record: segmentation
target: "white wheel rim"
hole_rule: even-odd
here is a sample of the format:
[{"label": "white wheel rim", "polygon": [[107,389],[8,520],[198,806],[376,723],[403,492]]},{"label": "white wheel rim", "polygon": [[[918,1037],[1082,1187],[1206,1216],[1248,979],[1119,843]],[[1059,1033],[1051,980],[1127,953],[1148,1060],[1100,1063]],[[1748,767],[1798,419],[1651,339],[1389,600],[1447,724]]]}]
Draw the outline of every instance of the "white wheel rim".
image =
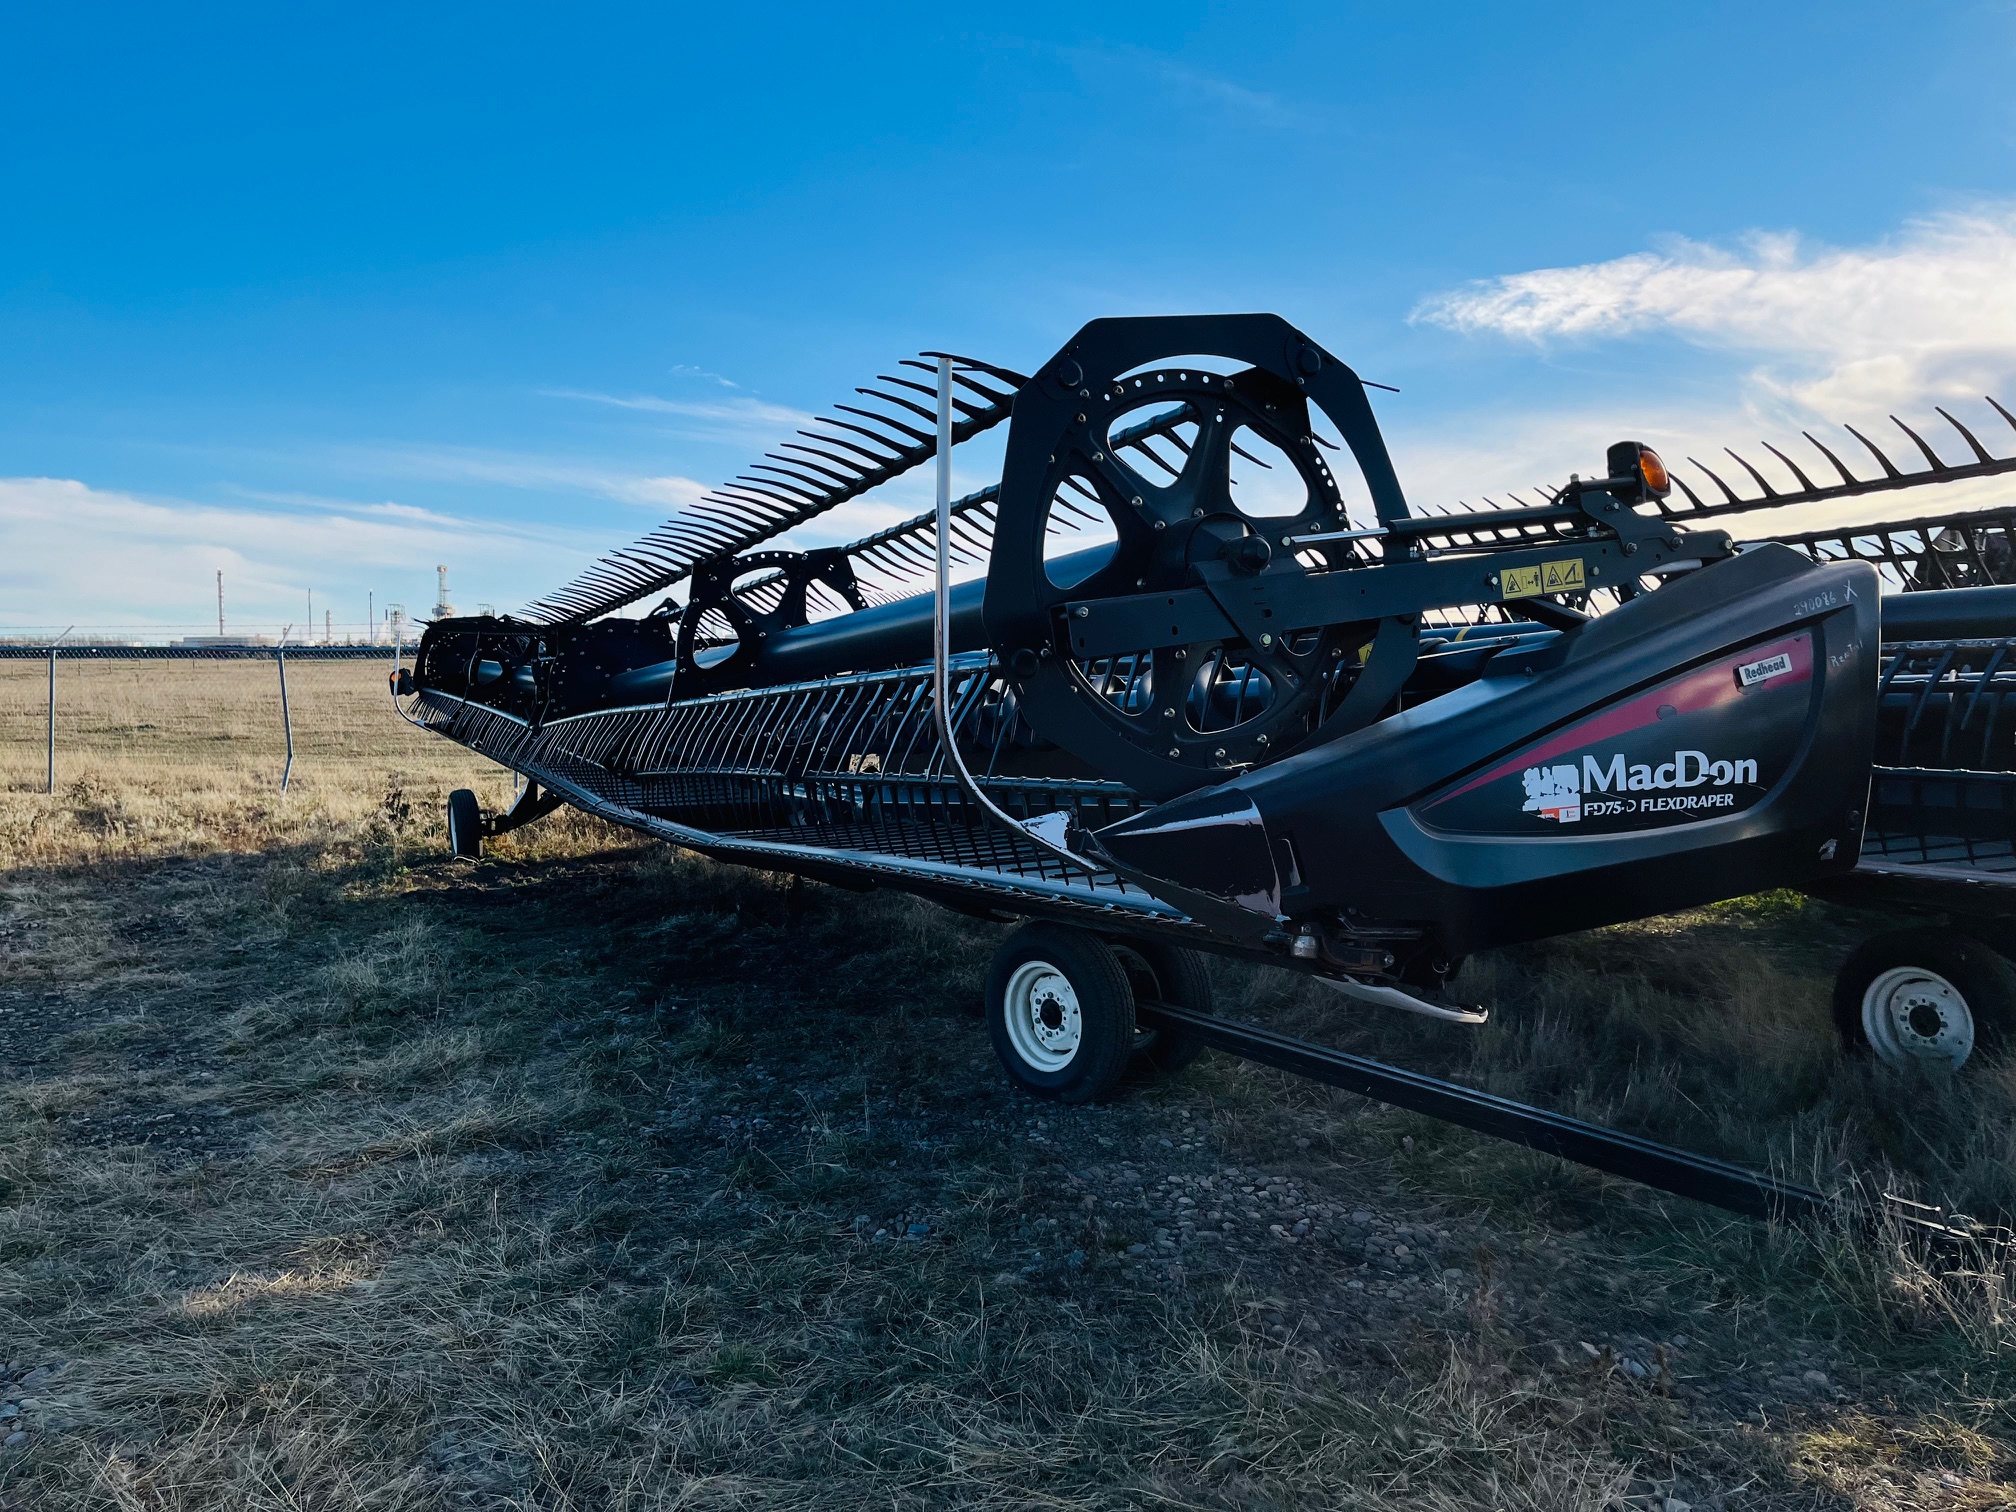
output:
[{"label": "white wheel rim", "polygon": [[1009,1039],[1018,1057],[1035,1070],[1048,1073],[1062,1070],[1070,1064],[1079,1049],[1083,1031],[1082,1013],[1075,990],[1067,977],[1050,963],[1035,959],[1019,965],[1010,976],[1005,993],[1005,1021]]},{"label": "white wheel rim", "polygon": [[1948,979],[1923,967],[1903,966],[1884,971],[1871,982],[1862,996],[1861,1019],[1865,1035],[1878,1058],[1894,1066],[1934,1064],[1957,1069],[1971,1056],[1975,1041],[1974,1019],[1964,996]]}]

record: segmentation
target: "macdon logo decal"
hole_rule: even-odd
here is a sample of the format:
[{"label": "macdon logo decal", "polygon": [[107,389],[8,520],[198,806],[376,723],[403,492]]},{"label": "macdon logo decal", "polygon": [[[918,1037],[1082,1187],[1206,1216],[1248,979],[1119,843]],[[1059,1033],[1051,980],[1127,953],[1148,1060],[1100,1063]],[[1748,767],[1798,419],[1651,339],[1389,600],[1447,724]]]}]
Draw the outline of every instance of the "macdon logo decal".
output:
[{"label": "macdon logo decal", "polygon": [[[1756,759],[1714,760],[1702,751],[1676,751],[1672,760],[1663,763],[1628,765],[1624,754],[1614,753],[1605,758],[1585,753],[1579,765],[1569,763],[1525,768],[1522,777],[1526,797],[1521,810],[1558,823],[1574,823],[1585,817],[1625,814],[1702,812],[1734,807],[1736,794],[1730,789],[1759,781]],[[1634,792],[1669,796],[1630,797]],[[1601,798],[1594,795],[1614,793],[1618,796]]]}]

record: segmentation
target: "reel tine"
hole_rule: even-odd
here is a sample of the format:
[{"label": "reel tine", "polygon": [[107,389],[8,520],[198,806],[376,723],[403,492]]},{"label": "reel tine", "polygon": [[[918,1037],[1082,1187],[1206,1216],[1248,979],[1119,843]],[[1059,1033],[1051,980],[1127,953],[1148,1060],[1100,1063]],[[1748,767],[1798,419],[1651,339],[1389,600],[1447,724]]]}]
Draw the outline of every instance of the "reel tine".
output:
[{"label": "reel tine", "polygon": [[1782,451],[1767,441],[1760,442],[1760,444],[1783,462],[1793,474],[1803,489],[1810,492],[1817,487],[1803,472],[1793,460]]},{"label": "reel tine", "polygon": [[775,497],[788,508],[795,508],[798,501],[811,502],[819,497],[819,491],[795,488],[779,481],[745,474],[737,477],[734,482],[747,492]]},{"label": "reel tine", "polygon": [[1968,444],[1978,461],[1988,463],[1995,461],[1969,429],[1944,408],[1935,406],[1936,411],[1953,427]]},{"label": "reel tine", "polygon": [[[878,390],[863,387],[855,389],[857,393],[914,412],[935,424],[936,418],[935,409],[917,404],[898,395],[886,394]],[[888,417],[884,417],[886,423],[896,423]]]},{"label": "reel tine", "polygon": [[[871,420],[889,429],[909,437],[919,446],[928,445],[935,446],[935,440],[931,435],[908,426],[897,420],[874,411],[845,404],[835,404],[836,409]],[[903,448],[906,454],[910,448]],[[863,389],[856,392],[869,392]]]},{"label": "reel tine", "polygon": [[1691,456],[1687,460],[1720,488],[1726,500],[1731,504],[1739,504],[1743,502],[1718,475]]},{"label": "reel tine", "polygon": [[1781,496],[1755,467],[1739,454],[1735,453],[1732,448],[1724,447],[1725,452],[1741,466],[1758,484],[1766,499],[1775,499]]},{"label": "reel tine", "polygon": [[1938,456],[1924,439],[1896,416],[1892,414],[1889,418],[1914,442],[1925,457],[1931,472],[1935,474],[1942,474],[1951,470]]},{"label": "reel tine", "polygon": [[802,484],[812,490],[812,497],[822,496],[829,486],[820,481],[820,477],[808,470],[801,472],[774,462],[763,461],[750,464],[752,472],[758,471],[797,484]]},{"label": "reel tine", "polygon": [[1844,428],[1867,448],[1878,462],[1886,476],[1891,479],[1900,479],[1902,475],[1886,455],[1868,438],[1853,426],[1844,423]]},{"label": "reel tine", "polygon": [[[909,449],[881,433],[852,422],[829,417],[822,423],[851,430],[896,454],[878,462],[878,472],[888,472],[893,469],[900,470],[909,456]],[[859,410],[847,405],[839,405],[835,407],[857,414],[865,415],[869,418],[880,418],[871,412]]]},{"label": "reel tine", "polygon": [[[918,383],[898,376],[882,374],[878,376],[878,381],[890,383],[930,396],[935,403],[937,391],[935,387]],[[955,391],[951,401],[955,411],[967,415],[979,414],[986,406],[975,405],[959,397]],[[930,411],[934,418],[936,411]]]},{"label": "reel tine", "polygon": [[854,481],[867,474],[867,470],[851,459],[799,442],[787,441],[780,443],[779,449],[792,451],[820,457],[832,463],[835,467],[850,470],[849,482]]},{"label": "reel tine", "polygon": [[850,485],[859,479],[862,474],[858,469],[840,470],[845,464],[825,466],[794,455],[784,455],[786,451],[796,450],[816,456],[820,454],[803,447],[794,447],[789,442],[780,444],[779,451],[765,454],[767,460],[815,474],[842,486]]},{"label": "reel tine", "polygon": [[1852,474],[1834,452],[1810,433],[1802,431],[1802,435],[1821,452],[1834,467],[1841,478],[1844,485],[1853,486],[1861,481]]},{"label": "reel tine", "polygon": [[2016,430],[2016,416],[2012,416],[2009,411],[1991,396],[1983,396],[1986,401],[2012,428]]},{"label": "reel tine", "polygon": [[1016,389],[1028,384],[1029,376],[973,358],[954,353],[935,350],[927,350],[920,353],[920,357],[932,359],[947,357],[953,360],[955,380],[961,367],[988,374]]},{"label": "reel tine", "polygon": [[1181,471],[1180,465],[1173,465],[1167,461],[1149,445],[1148,438],[1143,438],[1129,444],[1129,449],[1138,451],[1145,455],[1158,466],[1170,474],[1172,478],[1179,476]]},{"label": "reel tine", "polygon": [[[826,445],[841,447],[865,459],[873,470],[878,470],[897,460],[882,452],[875,452],[842,437],[829,436],[801,429],[797,434]],[[837,423],[829,420],[828,424]]]}]

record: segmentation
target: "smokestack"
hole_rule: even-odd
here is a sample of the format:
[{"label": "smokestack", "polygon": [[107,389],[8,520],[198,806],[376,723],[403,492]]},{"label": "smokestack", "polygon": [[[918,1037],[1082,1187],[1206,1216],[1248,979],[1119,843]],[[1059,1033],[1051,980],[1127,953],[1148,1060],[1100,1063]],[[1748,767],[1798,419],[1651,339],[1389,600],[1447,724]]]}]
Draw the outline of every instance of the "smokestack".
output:
[{"label": "smokestack", "polygon": [[333,611],[325,608],[325,644],[333,644]]},{"label": "smokestack", "polygon": [[225,625],[224,590],[222,569],[218,569],[216,575],[217,613],[218,635],[220,639],[226,634]]}]

